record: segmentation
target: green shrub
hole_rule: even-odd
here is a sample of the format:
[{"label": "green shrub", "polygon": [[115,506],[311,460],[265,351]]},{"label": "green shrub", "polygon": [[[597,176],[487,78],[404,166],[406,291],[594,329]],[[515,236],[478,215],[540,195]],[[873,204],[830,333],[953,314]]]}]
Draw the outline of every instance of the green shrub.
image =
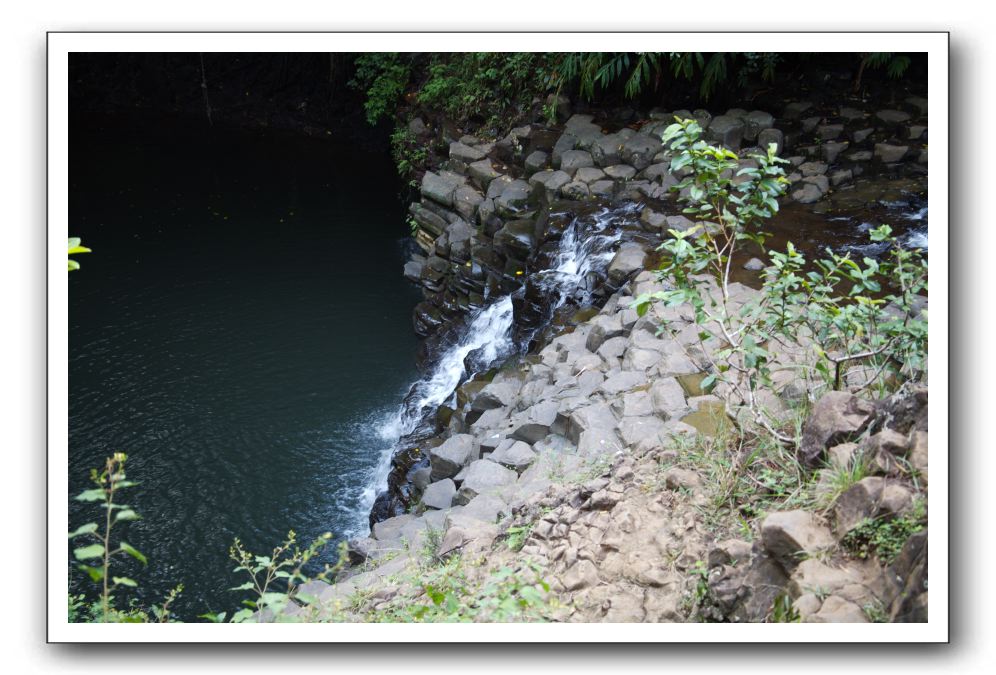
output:
[{"label": "green shrub", "polygon": [[672,151],[671,172],[687,172],[687,176],[674,187],[696,225],[684,231],[670,230],[671,237],[658,248],[663,254],[659,277],[674,288],[639,296],[632,303],[642,317],[654,302],[691,307],[698,328],[698,353],[687,355],[710,373],[702,380],[702,388],[709,392],[720,383],[728,404],[748,411],[748,417],[784,443],[794,440],[777,429],[781,422],[772,418],[757,399],[758,388],[771,386],[772,348],[781,346],[787,349],[808,344],[817,358],[811,367],[828,387],[841,388],[844,371],[853,364],[867,364],[872,372],[865,386],[887,387],[886,371],[897,381],[926,377],[927,316],[919,311],[918,296],[927,290],[927,264],[920,251],[903,249],[886,225],[871,232],[872,241],[887,243],[889,255],[884,262],[865,257],[860,263],[827,249],[828,258],[815,261],[812,268],[790,242],[785,252],[771,252],[771,264],[763,271],[762,293],[745,301],[732,301],[730,293],[732,260],[747,243],[763,248],[768,235],[760,228],[779,208],[778,200],[788,183],[772,143],[765,154],[750,156],[754,164],[742,166],[736,153],[701,141],[702,128],[694,120],[681,120],[667,128],[662,137]]},{"label": "green shrub", "polygon": [[410,57],[396,53],[364,53],[355,58],[355,74],[350,83],[352,87],[365,91],[366,97],[364,108],[368,122],[374,125],[383,118],[393,117],[398,103],[407,88],[411,74]]},{"label": "green shrub", "polygon": [[884,564],[891,564],[899,554],[908,538],[926,527],[926,503],[921,499],[917,499],[909,512],[897,517],[865,519],[845,535],[841,543],[856,556],[863,559],[874,555]]}]

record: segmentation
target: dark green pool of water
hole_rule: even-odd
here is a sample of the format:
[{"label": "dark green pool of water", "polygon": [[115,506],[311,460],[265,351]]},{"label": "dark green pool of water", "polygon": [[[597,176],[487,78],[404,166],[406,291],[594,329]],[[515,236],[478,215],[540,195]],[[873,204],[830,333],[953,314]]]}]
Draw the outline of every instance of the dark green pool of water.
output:
[{"label": "dark green pool of water", "polygon": [[[386,152],[300,137],[245,133],[172,122],[106,120],[77,122],[71,127],[70,232],[95,251],[78,257],[83,269],[70,275],[69,495],[86,487],[88,471],[115,450],[129,453],[129,477],[142,483],[126,499],[145,519],[129,524],[123,535],[149,557],[148,568],[136,569],[124,561],[121,570],[140,581],[141,589],[127,597],[151,605],[178,582],[187,588],[176,608],[184,618],[236,606],[242,595],[224,590],[245,581],[233,576],[227,550],[237,535],[252,551],[270,550],[293,527],[305,541],[327,530],[338,535],[365,530],[369,478],[389,441],[378,434],[413,379],[416,342],[409,319],[419,294],[401,278],[405,224],[394,171]],[[70,502],[71,526],[90,520],[95,511]],[[73,571],[71,588],[84,591],[90,584]]]}]

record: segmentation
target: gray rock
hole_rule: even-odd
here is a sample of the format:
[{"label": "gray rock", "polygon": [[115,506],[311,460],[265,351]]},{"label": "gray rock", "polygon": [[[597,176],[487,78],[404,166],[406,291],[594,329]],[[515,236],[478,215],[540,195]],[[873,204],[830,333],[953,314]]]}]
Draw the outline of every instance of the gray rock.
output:
[{"label": "gray rock", "polygon": [[478,149],[471,147],[460,142],[452,142],[449,147],[449,154],[450,158],[469,164],[481,160],[485,158],[485,154]]},{"label": "gray rock", "polygon": [[574,177],[576,181],[580,181],[589,184],[604,179],[605,173],[601,169],[594,167],[580,167],[577,171]]},{"label": "gray rock", "polygon": [[750,259],[742,266],[744,270],[755,271],[759,271],[765,268],[764,262],[759,259],[755,257]]},{"label": "gray rock", "polygon": [[848,142],[827,142],[822,145],[821,150],[823,159],[830,164],[834,163],[839,155],[849,147]]},{"label": "gray rock", "polygon": [[587,199],[590,195],[590,189],[586,183],[579,181],[572,181],[561,188],[560,192],[565,198],[573,200],[582,200]]},{"label": "gray rock", "polygon": [[816,127],[816,136],[823,141],[833,141],[840,137],[844,131],[844,124],[823,124]]},{"label": "gray rock", "polygon": [[564,153],[573,150],[577,147],[578,140],[576,136],[570,133],[565,133],[559,137],[552,150],[551,157],[553,166],[559,167],[562,157]]},{"label": "gray rock", "polygon": [[[498,213],[504,217],[513,217],[525,210],[528,200],[530,192],[530,188],[529,184],[521,180],[513,180],[505,186],[499,197],[495,198],[495,205]],[[492,181],[493,184],[498,181]]]},{"label": "gray rock", "polygon": [[818,187],[812,184],[805,184],[800,187],[800,189],[796,190],[791,193],[791,197],[796,201],[803,204],[807,204],[816,202],[823,196],[823,192],[820,191]]},{"label": "gray rock", "polygon": [[646,253],[642,246],[634,242],[627,242],[622,245],[611,260],[607,270],[607,274],[610,284],[617,288],[621,286],[630,276],[643,269]]},{"label": "gray rock", "polygon": [[767,551],[786,569],[792,568],[804,559],[833,548],[835,541],[829,530],[818,522],[811,513],[801,510],[783,512],[776,512],[767,516],[761,526],[762,540]]},{"label": "gray rock", "polygon": [[537,172],[547,168],[549,161],[549,154],[543,151],[537,150],[528,155],[525,160],[524,165],[527,172]]},{"label": "gray rock", "polygon": [[613,196],[615,189],[615,182],[610,180],[601,180],[592,183],[588,186],[591,194],[603,197],[609,197]]},{"label": "gray rock", "polygon": [[513,485],[517,479],[517,473],[494,462],[486,460],[474,460],[468,468],[454,502],[461,504],[466,504],[479,495],[487,494],[506,486]]},{"label": "gray rock", "polygon": [[519,424],[511,434],[511,438],[530,444],[538,442],[551,433],[556,423],[560,403],[556,401],[542,401],[526,409],[519,420]]},{"label": "gray rock", "polygon": [[590,153],[582,150],[571,150],[563,153],[560,159],[559,168],[571,176],[575,174],[579,168],[594,166],[594,162]]},{"label": "gray rock", "polygon": [[468,173],[482,189],[487,190],[492,180],[498,178],[501,174],[493,168],[490,160],[486,158],[479,161],[472,163],[468,166]]},{"label": "gray rock", "polygon": [[850,169],[839,169],[830,173],[830,182],[832,186],[836,186],[844,184],[851,181],[853,178],[853,171]]},{"label": "gray rock", "polygon": [[806,177],[826,174],[829,168],[828,164],[824,162],[813,161],[811,162],[805,162],[798,167],[803,176]]},{"label": "gray rock", "polygon": [[484,201],[484,196],[472,187],[465,185],[457,187],[453,193],[453,202],[454,208],[465,220],[470,221],[476,220],[476,214],[478,206]]},{"label": "gray rock", "polygon": [[762,130],[758,135],[757,142],[760,147],[766,151],[769,145],[773,143],[776,145],[775,154],[780,154],[784,148],[784,134],[780,129],[771,128]]},{"label": "gray rock", "polygon": [[440,480],[444,478],[455,476],[461,469],[472,461],[477,459],[474,436],[467,434],[458,434],[451,437],[438,447],[430,449],[429,453],[432,476],[433,480]]},{"label": "gray rock", "polygon": [[695,223],[683,215],[674,215],[672,216],[667,216],[666,221],[666,226],[668,230],[674,230],[682,232],[686,231],[695,226]]},{"label": "gray rock", "polygon": [[416,136],[421,136],[428,133],[428,128],[423,120],[419,117],[416,117],[408,122],[408,128],[409,132]]},{"label": "gray rock", "polygon": [[408,514],[404,514],[374,524],[372,528],[372,534],[373,538],[379,541],[387,541],[399,539],[403,529],[415,520],[415,516]]},{"label": "gray rock", "polygon": [[[760,132],[773,126],[774,122],[774,117],[769,113],[764,111],[756,110],[746,115],[743,119],[745,125],[743,133],[743,138],[749,141],[755,141],[758,137]],[[717,122],[714,118],[713,125]]]},{"label": "gray rock", "polygon": [[578,444],[583,433],[590,430],[612,431],[616,426],[616,419],[609,405],[605,403],[599,402],[574,410],[569,416],[566,426],[566,436],[571,442]]},{"label": "gray rock", "polygon": [[618,423],[618,434],[626,446],[631,448],[660,447],[666,435],[664,421],[655,416],[626,417]]},{"label": "gray rock", "polygon": [[799,453],[802,460],[809,465],[815,464],[827,448],[849,441],[863,431],[867,425],[874,410],[874,405],[870,402],[846,392],[832,391],[820,398],[814,406],[810,415],[804,424]]},{"label": "gray rock", "polygon": [[436,202],[445,206],[453,206],[453,193],[460,184],[460,181],[442,175],[427,171],[423,177],[420,191],[422,195]]},{"label": "gray rock", "polygon": [[600,167],[605,167],[617,164],[621,158],[621,152],[622,146],[625,141],[617,134],[609,134],[593,140],[589,146],[589,150],[595,163]]},{"label": "gray rock", "polygon": [[863,128],[865,129],[856,130],[851,132],[851,136],[852,140],[856,143],[861,143],[865,140],[874,132],[874,128]]},{"label": "gray rock", "polygon": [[617,180],[628,180],[634,177],[637,173],[636,169],[631,166],[624,164],[617,164],[611,166],[605,167],[605,174],[611,178]]},{"label": "gray rock", "polygon": [[614,314],[610,315],[599,314],[588,323],[591,327],[586,338],[586,349],[591,352],[596,352],[606,340],[622,336],[624,333],[620,316]]},{"label": "gray rock", "polygon": [[662,415],[666,415],[669,419],[677,418],[683,415],[687,407],[684,390],[675,378],[659,378],[654,380],[650,390],[651,398],[655,412]]},{"label": "gray rock", "polygon": [[745,128],[744,120],[734,117],[720,116],[713,119],[707,133],[707,138],[728,148],[734,150],[739,149],[742,141]]},{"label": "gray rock", "polygon": [[647,385],[648,381],[646,373],[642,371],[621,371],[605,379],[599,390],[610,396],[615,396],[625,391],[629,391],[641,386]]},{"label": "gray rock", "polygon": [[456,485],[452,479],[448,478],[429,484],[422,494],[421,503],[428,508],[439,509],[448,509],[452,504],[453,499],[456,493]]},{"label": "gray rock", "polygon": [[879,143],[874,145],[874,156],[886,163],[900,162],[909,150],[909,146],[901,146],[883,143]]},{"label": "gray rock", "polygon": [[509,446],[500,448],[487,458],[490,460],[515,471],[520,474],[536,460],[537,455],[528,443],[521,441],[516,441]]},{"label": "gray rock", "polygon": [[493,241],[495,250],[504,255],[520,260],[524,260],[528,258],[536,244],[535,235],[535,225],[532,220],[514,220],[508,222],[495,233]]},{"label": "gray rock", "polygon": [[474,399],[470,409],[481,412],[492,409],[510,406],[516,401],[517,389],[507,382],[492,382],[483,387]]},{"label": "gray rock", "polygon": [[911,117],[910,114],[899,110],[879,110],[875,115],[878,119],[887,124],[896,125],[909,121]]},{"label": "gray rock", "polygon": [[636,134],[624,143],[621,152],[621,158],[627,163],[631,165],[638,170],[642,170],[651,164],[655,155],[661,150],[662,145],[659,140],[643,134]]}]

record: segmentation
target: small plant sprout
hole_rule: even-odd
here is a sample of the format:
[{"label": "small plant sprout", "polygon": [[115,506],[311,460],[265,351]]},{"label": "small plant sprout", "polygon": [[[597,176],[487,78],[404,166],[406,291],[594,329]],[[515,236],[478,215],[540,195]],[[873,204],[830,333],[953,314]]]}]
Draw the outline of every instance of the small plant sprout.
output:
[{"label": "small plant sprout", "polygon": [[111,538],[113,528],[119,524],[140,519],[139,515],[127,505],[115,503],[115,498],[119,491],[134,486],[134,482],[127,480],[125,472],[126,454],[119,452],[108,458],[102,471],[91,470],[91,480],[95,487],[84,491],[75,497],[77,501],[100,504],[103,508],[102,529],[98,522],[88,522],[67,535],[77,546],[72,552],[79,568],[89,576],[93,582],[100,585],[100,620],[106,622],[112,619],[114,591],[120,587],[136,587],[137,583],[129,577],[111,575],[111,559],[122,554],[130,556],[145,565],[148,559],[140,552],[122,539],[115,545]]}]

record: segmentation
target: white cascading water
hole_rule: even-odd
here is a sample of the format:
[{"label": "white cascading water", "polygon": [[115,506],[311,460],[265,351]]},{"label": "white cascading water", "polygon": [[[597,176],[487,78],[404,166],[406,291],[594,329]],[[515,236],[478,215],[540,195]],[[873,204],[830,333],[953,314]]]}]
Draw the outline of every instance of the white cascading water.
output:
[{"label": "white cascading water", "polygon": [[[393,455],[400,439],[415,431],[429,413],[452,399],[458,386],[473,373],[466,372],[465,359],[473,352],[483,350],[475,355],[475,360],[491,367],[518,351],[513,336],[514,313],[511,295],[505,295],[472,315],[463,334],[446,348],[429,376],[414,384],[404,403],[381,427],[380,434],[386,445],[368,481],[354,531],[362,531],[377,494],[386,488]],[[536,282],[549,296],[553,311],[572,299],[583,305],[590,301],[593,289],[590,284],[591,274],[603,274],[614,253],[613,248],[622,236],[621,230],[611,227],[620,221],[631,218],[641,208],[636,203],[612,209],[604,209],[588,217],[576,218],[563,233],[551,268],[537,273]]]}]

